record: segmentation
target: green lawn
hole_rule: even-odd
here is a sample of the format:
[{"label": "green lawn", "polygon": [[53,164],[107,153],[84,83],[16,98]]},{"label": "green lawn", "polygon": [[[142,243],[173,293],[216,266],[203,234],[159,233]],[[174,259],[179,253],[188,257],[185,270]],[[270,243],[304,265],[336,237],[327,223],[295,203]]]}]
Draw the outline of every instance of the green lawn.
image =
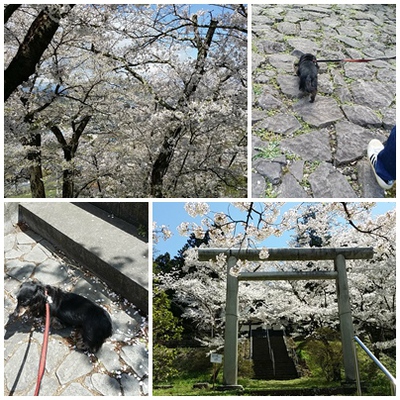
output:
[{"label": "green lawn", "polygon": [[261,394],[267,391],[279,390],[280,391],[296,389],[335,388],[340,387],[339,383],[327,383],[324,379],[318,378],[311,378],[307,377],[288,381],[268,381],[248,379],[239,379],[238,384],[243,386],[244,391],[222,391],[217,388],[222,385],[218,382],[213,390],[213,384],[209,382],[209,388],[194,389],[193,384],[201,382],[208,382],[211,376],[202,374],[198,376],[172,380],[169,387],[155,384],[153,390],[153,396],[203,396],[240,395],[257,395],[257,391]]}]

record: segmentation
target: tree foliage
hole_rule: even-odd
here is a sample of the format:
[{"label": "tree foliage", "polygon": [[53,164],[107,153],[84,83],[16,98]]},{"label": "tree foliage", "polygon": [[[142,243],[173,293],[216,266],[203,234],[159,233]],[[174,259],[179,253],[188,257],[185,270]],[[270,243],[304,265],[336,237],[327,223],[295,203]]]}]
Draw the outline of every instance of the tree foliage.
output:
[{"label": "tree foliage", "polygon": [[153,338],[154,342],[153,351],[153,362],[154,380],[159,381],[166,380],[174,376],[178,372],[174,366],[174,361],[176,357],[176,349],[166,346],[172,341],[180,340],[183,328],[181,327],[177,318],[171,313],[171,303],[166,293],[155,290],[153,300]]},{"label": "tree foliage", "polygon": [[6,97],[5,112],[5,169],[6,195],[13,195],[21,184],[29,181],[33,198],[48,195],[50,183],[57,188],[57,197],[199,197],[242,196],[246,194],[247,96],[247,7],[240,5],[205,5],[203,9],[189,5],[132,5],[21,5],[13,9],[6,7],[5,32]]}]

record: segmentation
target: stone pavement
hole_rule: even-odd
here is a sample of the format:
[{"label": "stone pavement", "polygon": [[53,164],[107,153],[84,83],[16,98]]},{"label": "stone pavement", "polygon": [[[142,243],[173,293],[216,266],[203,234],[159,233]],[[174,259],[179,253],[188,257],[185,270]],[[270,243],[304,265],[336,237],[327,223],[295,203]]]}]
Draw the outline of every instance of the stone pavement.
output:
[{"label": "stone pavement", "polygon": [[4,310],[5,332],[4,394],[18,396],[33,395],[35,387],[43,336],[43,326],[31,331],[32,321],[27,321],[24,316],[18,320],[13,313],[16,306],[15,295],[21,282],[29,278],[35,278],[41,281],[82,295],[100,304],[108,310],[113,322],[113,335],[103,345],[99,352],[93,357],[72,348],[69,339],[71,328],[59,330],[52,329],[50,333],[46,369],[41,386],[40,395],[45,396],[139,396],[148,394],[148,345],[147,316],[141,315],[136,307],[108,288],[97,278],[79,268],[70,260],[60,253],[47,241],[30,230],[25,230],[24,226],[12,228],[6,223],[7,229],[4,246],[5,256],[5,305]]},{"label": "stone pavement", "polygon": [[309,96],[303,96],[298,89],[298,78],[293,70],[298,58],[291,54],[296,50],[315,54],[317,59],[374,58],[395,56],[396,38],[396,5],[323,5],[252,5],[252,50],[253,100],[252,120],[253,132],[252,148],[253,162],[252,196],[257,197],[372,198],[395,197],[395,189],[387,194],[377,185],[366,156],[367,143],[374,137],[384,142],[395,124],[396,60],[375,61],[366,63],[319,63],[318,92],[315,103],[309,103]]}]

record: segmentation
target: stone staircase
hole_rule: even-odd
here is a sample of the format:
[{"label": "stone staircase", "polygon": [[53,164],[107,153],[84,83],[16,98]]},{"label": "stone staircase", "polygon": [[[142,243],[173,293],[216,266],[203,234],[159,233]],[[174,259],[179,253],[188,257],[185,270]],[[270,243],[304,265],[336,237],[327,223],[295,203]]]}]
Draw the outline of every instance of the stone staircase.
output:
[{"label": "stone staircase", "polygon": [[298,378],[298,374],[293,360],[288,354],[283,335],[283,331],[277,331],[269,330],[269,339],[265,336],[253,336],[253,361],[254,379],[273,380],[288,380]]}]

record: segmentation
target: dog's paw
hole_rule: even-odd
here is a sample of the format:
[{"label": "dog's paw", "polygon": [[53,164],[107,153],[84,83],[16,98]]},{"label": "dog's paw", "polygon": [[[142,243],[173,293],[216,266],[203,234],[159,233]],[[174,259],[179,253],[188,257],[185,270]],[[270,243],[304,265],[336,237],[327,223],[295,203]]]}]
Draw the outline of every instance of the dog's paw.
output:
[{"label": "dog's paw", "polygon": [[84,341],[82,335],[82,334],[79,330],[75,330],[71,332],[71,337],[74,342],[74,346],[79,350],[83,352],[89,351],[90,350],[88,346]]},{"label": "dog's paw", "polygon": [[65,328],[65,326],[58,318],[54,317],[52,317],[51,320],[51,324],[52,328],[57,330]]}]

